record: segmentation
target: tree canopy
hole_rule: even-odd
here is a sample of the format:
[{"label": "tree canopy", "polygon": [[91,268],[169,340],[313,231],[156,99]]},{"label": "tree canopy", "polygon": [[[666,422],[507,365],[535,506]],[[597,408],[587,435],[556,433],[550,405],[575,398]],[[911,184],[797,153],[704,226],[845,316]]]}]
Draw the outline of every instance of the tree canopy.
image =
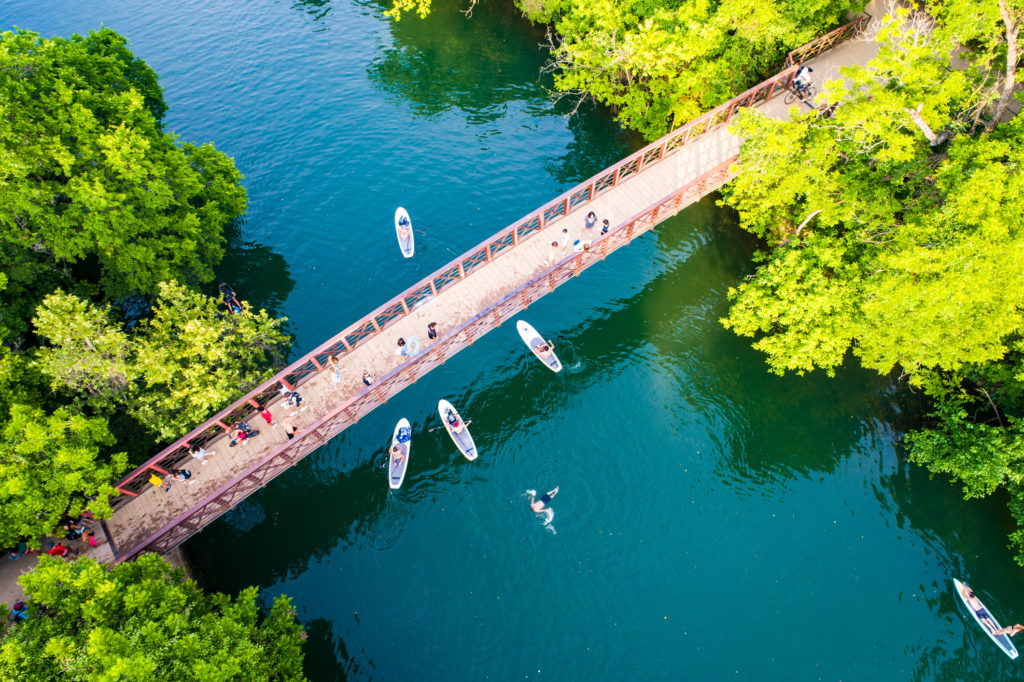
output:
[{"label": "tree canopy", "polygon": [[[580,102],[590,99],[611,107],[622,124],[654,139],[739,94],[778,69],[788,51],[806,43],[842,23],[849,14],[864,8],[865,0],[673,0],[669,2],[649,2],[641,0],[600,0],[592,3],[569,0],[516,0],[516,4],[531,21],[552,25],[548,43],[557,91]],[[390,15],[397,18],[410,11],[424,17],[430,10],[430,0],[394,0]]]},{"label": "tree canopy", "polygon": [[[246,197],[232,160],[211,146],[184,144],[160,125],[167,108],[155,72],[129,50],[125,39],[107,28],[81,36],[46,39],[25,30],[0,35],[0,344],[0,546],[48,535],[66,512],[74,516],[86,509],[101,517],[108,515],[112,485],[128,464],[127,452],[144,458],[158,441],[178,436],[264,379],[282,359],[288,340],[280,329],[282,322],[251,308],[238,315],[220,314],[217,302],[197,291],[223,256],[224,227],[245,210]],[[119,308],[128,297],[140,302],[141,319],[126,320]]]},{"label": "tree canopy", "polygon": [[87,558],[72,561],[42,556],[38,568],[19,579],[28,596],[29,618],[10,627],[0,641],[0,677],[6,679],[59,680],[224,680],[301,680],[304,632],[296,621],[288,597],[277,597],[268,613],[261,615],[257,602],[257,589],[250,586],[233,599],[221,594],[206,594],[157,555],[147,554],[134,561],[107,567]]},{"label": "tree canopy", "polygon": [[107,28],[82,37],[44,39],[29,31],[0,33],[0,269],[5,274],[7,290],[0,312],[11,330],[22,333],[36,303],[58,283],[74,283],[74,266],[87,266],[96,272],[96,289],[108,298],[155,293],[161,281],[204,282],[213,278],[212,266],[223,257],[223,223],[245,211],[246,198],[233,162],[209,145],[197,146],[181,142],[161,129],[160,120],[167,108],[154,71],[127,49],[125,39]]},{"label": "tree canopy", "polygon": [[[933,399],[934,409],[927,426],[908,435],[911,459],[963,481],[965,496],[985,495],[1005,484],[1014,498],[1010,508],[1024,528],[1024,485],[1021,479],[1024,406],[1024,216],[1018,200],[1024,191],[1024,120],[998,123],[1005,114],[1004,95],[1013,88],[1016,64],[1015,37],[1024,15],[1018,2],[949,0],[932,6],[933,17],[901,9],[878,28],[879,55],[866,66],[843,69],[843,79],[828,84],[823,99],[835,105],[781,122],[751,112],[738,118],[733,129],[745,139],[740,154],[741,175],[725,190],[726,201],[739,211],[741,226],[765,240],[757,272],[730,291],[731,308],[723,323],[742,335],[753,337],[774,372],[834,371],[851,352],[865,366],[886,374],[896,370]],[[1024,531],[1012,536],[1024,564]]]},{"label": "tree canopy", "polygon": [[33,370],[20,358],[0,348],[0,413],[5,417],[0,431],[0,547],[11,547],[24,538],[32,538],[50,533],[58,524],[65,513],[76,516],[86,509],[99,517],[110,512],[108,498],[115,493],[111,482],[125,469],[126,456],[121,452],[109,453],[115,442],[104,418],[87,416],[75,408],[59,407],[51,412],[38,407],[24,380]]},{"label": "tree canopy", "polygon": [[152,316],[129,333],[114,323],[110,308],[96,305],[59,290],[47,297],[39,307],[34,322],[38,334],[50,342],[36,351],[38,369],[50,379],[52,387],[70,392],[100,411],[119,405],[144,426],[167,440],[180,436],[243,393],[267,379],[287,348],[288,337],[280,330],[283,320],[270,317],[263,311],[246,310],[238,314],[227,314],[217,301],[173,282],[161,283]]}]

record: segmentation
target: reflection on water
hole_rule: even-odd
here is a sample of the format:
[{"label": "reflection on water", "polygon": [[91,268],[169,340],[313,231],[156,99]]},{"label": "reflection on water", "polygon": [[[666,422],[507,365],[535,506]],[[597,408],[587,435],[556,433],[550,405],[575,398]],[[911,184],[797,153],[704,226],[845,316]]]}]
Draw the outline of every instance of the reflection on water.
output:
[{"label": "reflection on water", "polygon": [[291,8],[299,11],[305,14],[308,19],[312,22],[312,31],[315,33],[322,33],[330,30],[331,26],[331,22],[323,20],[328,18],[332,10],[332,0],[293,0]]},{"label": "reflection on water", "polygon": [[267,245],[244,239],[240,230],[237,227],[227,230],[226,256],[217,269],[216,282],[208,287],[210,295],[216,295],[217,282],[229,282],[241,299],[246,301],[255,309],[266,309],[270,315],[279,316],[281,307],[295,286],[295,281],[291,276],[289,264],[282,255]]},{"label": "reflection on water", "polygon": [[[604,106],[585,104],[567,120],[568,129],[572,132],[572,138],[563,154],[547,158],[543,163],[546,171],[558,182],[570,186],[578,184],[616,163],[630,153],[645,146],[641,135],[621,129]],[[569,108],[567,103],[560,103],[556,110]]]},{"label": "reflection on water", "polygon": [[545,58],[539,50],[534,54],[522,49],[524,45],[540,43],[541,33],[517,16],[510,3],[485,3],[478,6],[470,19],[460,12],[452,0],[434,2],[431,14],[422,21],[411,15],[391,25],[392,44],[384,48],[371,63],[367,73],[371,83],[409,103],[417,115],[430,117],[455,108],[466,114],[468,124],[477,125],[493,122],[505,114],[509,102],[545,97],[544,84],[551,81],[537,76]]},{"label": "reflection on water", "polygon": [[[323,447],[185,545],[207,587],[231,592],[251,583],[290,596],[310,633],[306,667],[312,679],[679,679],[819,679],[1010,679],[1019,672],[958,609],[948,578],[964,576],[1009,623],[1024,614],[1020,574],[1005,548],[1007,515],[999,500],[964,504],[956,488],[904,463],[897,440],[917,416],[905,395],[886,380],[848,367],[836,377],[771,377],[761,355],[720,326],[728,290],[748,272],[754,241],[708,198],[537,302],[522,317],[557,340],[571,369],[555,376],[531,358],[508,321]],[[298,348],[310,348],[469,246],[640,145],[590,108],[566,122],[547,97],[538,33],[504,3],[482,3],[467,21],[454,0],[443,0],[429,20],[384,21],[378,3],[192,0],[160,5],[133,0],[68,4],[63,13],[35,0],[9,0],[0,6],[8,21],[49,35],[112,25],[165,75],[173,125],[187,139],[209,139],[238,158],[251,200],[250,215],[236,225],[219,275],[252,303],[291,318]],[[414,426],[410,471],[401,491],[389,493],[379,459],[397,420],[404,415]],[[481,457],[467,463],[437,426],[436,401],[445,396],[471,417]],[[427,230],[424,253],[404,263],[394,248],[391,216],[399,199]],[[520,494],[557,485],[557,536],[543,531]]]}]

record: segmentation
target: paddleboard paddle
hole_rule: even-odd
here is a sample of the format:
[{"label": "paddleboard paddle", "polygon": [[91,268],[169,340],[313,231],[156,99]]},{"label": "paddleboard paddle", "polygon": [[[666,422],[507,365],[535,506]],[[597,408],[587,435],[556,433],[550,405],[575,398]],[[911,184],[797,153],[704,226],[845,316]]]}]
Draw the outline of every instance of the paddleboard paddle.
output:
[{"label": "paddleboard paddle", "polygon": [[[427,433],[431,433],[436,430],[442,428],[444,428],[443,424],[442,426],[435,427],[428,429]],[[472,423],[473,420],[467,420],[464,424],[464,426],[467,426]]]}]

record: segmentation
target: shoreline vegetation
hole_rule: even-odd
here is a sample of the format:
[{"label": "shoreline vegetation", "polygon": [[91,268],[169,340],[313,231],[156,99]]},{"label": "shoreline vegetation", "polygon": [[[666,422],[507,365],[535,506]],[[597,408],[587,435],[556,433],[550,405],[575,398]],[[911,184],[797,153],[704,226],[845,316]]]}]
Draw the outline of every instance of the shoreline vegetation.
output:
[{"label": "shoreline vegetation", "polygon": [[[866,0],[724,0],[717,2],[696,2],[689,0],[650,3],[634,2],[579,3],[568,0],[514,0],[514,5],[532,22],[548,26],[545,47],[551,57],[545,69],[553,73],[557,99],[571,101],[570,114],[587,101],[607,105],[621,125],[639,132],[650,142],[739,94],[776,72],[788,52],[838,27],[865,8]],[[395,0],[387,15],[398,21],[410,13],[424,18],[431,10],[431,0]],[[464,13],[471,14],[477,0],[472,0]]]},{"label": "shoreline vegetation", "polygon": [[129,51],[125,38],[106,28],[81,36],[47,39],[22,29],[0,33],[0,165],[4,181],[0,199],[0,517],[0,544],[13,559],[30,550],[47,551],[35,569],[18,579],[27,596],[21,608],[1,609],[16,620],[0,638],[0,677],[7,679],[105,675],[173,679],[301,679],[304,632],[285,596],[266,610],[257,605],[257,588],[247,588],[234,598],[206,593],[158,555],[108,567],[76,554],[62,539],[89,537],[84,525],[109,516],[114,481],[157,446],[184,433],[283,365],[290,341],[279,320],[242,302],[231,308],[205,293],[226,250],[225,228],[246,210],[246,194],[233,161],[212,146],[184,143],[161,126],[167,107],[155,72]]},{"label": "shoreline vegetation", "polygon": [[[724,192],[724,202],[739,213],[741,226],[762,239],[758,270],[729,292],[731,308],[722,324],[753,341],[775,373],[832,372],[852,354],[864,366],[907,382],[932,401],[929,422],[906,438],[910,460],[960,481],[968,498],[1006,488],[1018,527],[1009,540],[1024,564],[1024,223],[1018,201],[1024,193],[1024,121],[1005,119],[1014,92],[1024,0],[927,0],[920,12],[901,10],[877,24],[879,56],[823,88],[825,100],[842,104],[775,122],[748,111],[733,126],[744,137],[739,176]],[[64,40],[19,30],[0,33],[0,144],[5,185],[0,197],[0,417],[0,547],[35,546],[62,524],[109,515],[112,484],[126,468],[268,377],[284,362],[290,342],[281,320],[241,302],[235,310],[205,293],[226,250],[225,228],[247,209],[242,177],[232,160],[211,146],[186,143],[161,127],[167,108],[155,72],[128,50],[125,37],[105,28]],[[300,679],[304,633],[286,596],[261,611],[254,587],[234,597],[205,593],[159,557],[148,555],[110,569],[88,559],[41,558],[38,569],[23,576],[29,618],[7,629],[0,641],[0,672],[15,679],[31,671],[87,677],[97,670],[149,671],[152,679]],[[608,105],[620,123],[653,139],[737,94],[775,70],[788,51],[830,30],[864,7],[860,0],[676,2],[667,4],[516,1],[528,19],[549,25],[550,64],[560,96]],[[390,16],[430,12],[430,0],[395,0]],[[177,647],[185,640],[204,644],[184,658]]]},{"label": "shoreline vegetation", "polygon": [[[729,292],[731,309],[722,323],[765,353],[772,373],[833,371],[852,355],[863,365],[925,394],[931,407],[925,425],[908,433],[905,444],[910,460],[960,483],[967,500],[1007,490],[1017,528],[1008,538],[1018,564],[1024,565],[1024,222],[1019,205],[1024,123],[1008,115],[1014,98],[1024,12],[1023,0],[926,0],[914,10],[892,6],[871,24],[882,51],[869,65],[844,70],[844,80],[826,83],[821,100],[840,104],[778,122],[748,111],[732,125],[745,140],[738,165],[746,171],[723,190],[723,204],[738,211],[741,227],[761,239],[757,271]],[[784,53],[821,35],[863,9],[865,2],[771,2],[573,3],[566,0],[514,0],[527,19],[548,26],[547,45],[558,99],[606,104],[621,124],[652,140],[725,101],[780,68]],[[428,15],[431,0],[395,0],[388,16]]]}]

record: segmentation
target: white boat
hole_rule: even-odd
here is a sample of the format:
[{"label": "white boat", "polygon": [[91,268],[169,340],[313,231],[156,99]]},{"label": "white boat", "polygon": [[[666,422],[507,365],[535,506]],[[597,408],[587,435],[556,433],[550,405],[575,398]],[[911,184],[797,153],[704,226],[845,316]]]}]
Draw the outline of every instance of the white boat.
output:
[{"label": "white boat", "polygon": [[562,368],[562,364],[555,353],[551,344],[544,340],[539,334],[531,325],[524,321],[520,320],[516,324],[518,332],[523,341],[535,356],[550,369],[555,372],[560,372]]},{"label": "white boat", "polygon": [[[401,418],[396,425],[391,443],[388,450],[389,462],[389,484],[391,489],[399,489],[403,482],[407,469],[411,447],[411,427],[407,419]],[[401,457],[391,451],[397,445],[401,450]]]},{"label": "white boat", "polygon": [[993,634],[992,628],[983,621],[988,619],[997,631],[1001,626],[975,594],[974,597],[980,605],[979,609],[975,610],[968,601],[970,588],[959,580],[953,579],[958,594],[965,605],[983,631],[1012,659],[1018,658],[1018,652],[1008,635],[1003,634],[999,635]]},{"label": "white boat", "polygon": [[441,399],[438,404],[438,410],[442,423],[459,450],[468,460],[472,461],[476,459],[478,455],[473,439],[466,424],[457,411],[447,400]]},{"label": "white boat", "polygon": [[394,220],[396,234],[400,248],[405,258],[409,258],[413,256],[415,250],[413,228],[409,215],[403,207],[397,207]]}]

